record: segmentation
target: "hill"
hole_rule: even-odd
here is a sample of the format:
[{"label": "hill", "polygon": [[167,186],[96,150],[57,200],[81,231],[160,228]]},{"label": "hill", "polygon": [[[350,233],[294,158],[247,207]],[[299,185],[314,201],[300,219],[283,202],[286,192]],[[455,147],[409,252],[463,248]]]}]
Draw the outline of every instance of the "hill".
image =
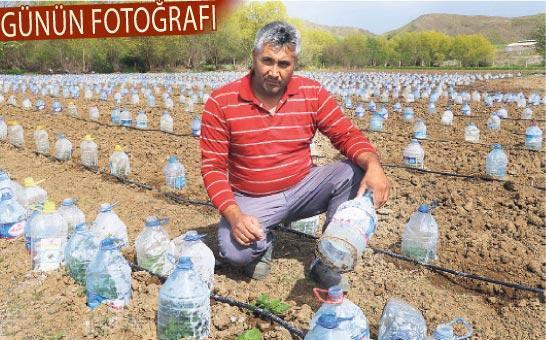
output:
[{"label": "hill", "polygon": [[327,31],[331,33],[335,36],[342,37],[355,33],[359,33],[363,34],[367,36],[375,36],[375,34],[371,32],[361,28],[341,26],[331,26],[319,24],[310,21],[304,20],[300,21],[309,28],[320,29]]},{"label": "hill", "polygon": [[525,39],[529,39],[531,35],[539,26],[545,24],[546,14],[542,13],[534,15],[510,18],[493,16],[477,16],[446,14],[429,14],[423,15],[398,29],[385,33],[385,36],[391,36],[395,34],[405,32],[436,31],[444,33],[448,35],[467,34],[482,34],[494,44],[505,44]]}]

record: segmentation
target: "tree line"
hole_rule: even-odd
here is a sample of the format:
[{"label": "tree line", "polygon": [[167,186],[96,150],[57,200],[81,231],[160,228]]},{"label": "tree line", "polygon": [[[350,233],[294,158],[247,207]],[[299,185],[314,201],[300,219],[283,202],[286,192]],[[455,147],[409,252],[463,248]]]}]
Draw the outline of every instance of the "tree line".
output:
[{"label": "tree line", "polygon": [[249,2],[235,9],[220,26],[217,31],[208,34],[188,36],[143,37],[100,39],[12,42],[0,43],[0,67],[2,72],[99,72],[103,73],[118,72],[176,71],[181,69],[202,70],[229,69],[241,69],[250,65],[252,48],[256,31],[266,23],[275,20],[284,20],[290,22],[300,30],[302,37],[302,50],[299,60],[300,67],[308,69],[339,67],[350,69],[365,67],[398,67],[405,66],[430,67],[446,65],[465,67],[490,66],[495,59],[495,47],[483,35],[464,35],[450,36],[437,32],[407,32],[389,36],[367,36],[363,33],[357,32],[341,37],[319,27],[312,27],[300,20],[287,17],[285,6],[280,2]]}]

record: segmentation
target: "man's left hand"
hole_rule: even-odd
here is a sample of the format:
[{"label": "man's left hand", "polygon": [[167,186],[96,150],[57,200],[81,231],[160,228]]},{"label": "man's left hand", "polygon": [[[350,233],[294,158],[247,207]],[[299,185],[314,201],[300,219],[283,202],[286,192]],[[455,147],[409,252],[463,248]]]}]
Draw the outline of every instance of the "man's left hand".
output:
[{"label": "man's left hand", "polygon": [[375,154],[367,154],[359,158],[359,165],[365,169],[365,172],[360,184],[360,187],[357,193],[357,197],[361,197],[367,189],[371,190],[373,193],[373,200],[376,208],[380,208],[385,204],[389,197],[390,187],[390,183],[384,172],[379,160]]}]

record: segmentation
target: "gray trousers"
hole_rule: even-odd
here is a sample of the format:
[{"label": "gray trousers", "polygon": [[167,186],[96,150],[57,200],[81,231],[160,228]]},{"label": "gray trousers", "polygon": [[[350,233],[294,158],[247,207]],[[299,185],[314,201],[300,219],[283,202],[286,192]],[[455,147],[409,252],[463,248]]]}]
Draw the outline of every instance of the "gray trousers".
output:
[{"label": "gray trousers", "polygon": [[282,222],[286,223],[313,216],[326,212],[326,219],[325,226],[329,223],[338,206],[342,203],[356,196],[364,171],[356,165],[349,161],[340,161],[324,166],[313,167],[308,175],[296,185],[282,192],[266,196],[257,197],[249,196],[236,192],[234,193],[235,199],[242,212],[257,218],[266,236],[264,240],[254,242],[249,246],[242,246],[235,241],[231,234],[231,226],[225,218],[221,219],[218,232],[219,254],[221,260],[235,266],[244,266],[260,256],[273,243],[273,237],[269,228]]}]

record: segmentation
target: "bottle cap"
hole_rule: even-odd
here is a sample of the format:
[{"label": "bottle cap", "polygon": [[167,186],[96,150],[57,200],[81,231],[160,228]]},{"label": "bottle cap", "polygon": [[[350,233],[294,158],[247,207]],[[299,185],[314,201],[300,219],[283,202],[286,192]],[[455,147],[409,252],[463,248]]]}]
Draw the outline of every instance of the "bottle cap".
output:
[{"label": "bottle cap", "polygon": [[155,216],[150,216],[145,219],[145,226],[148,227],[155,227],[169,223],[167,218],[163,218],[161,219]]},{"label": "bottle cap", "polygon": [[198,232],[194,230],[190,230],[183,235],[183,240],[186,241],[197,241],[202,239],[206,234],[198,234]]},{"label": "bottle cap", "polygon": [[492,145],[493,149],[500,149],[502,148],[501,144],[497,143],[496,143]]},{"label": "bottle cap", "polygon": [[427,204],[423,204],[419,206],[418,211],[422,213],[429,213],[430,211],[430,209],[428,205]]},{"label": "bottle cap", "polygon": [[118,248],[117,240],[113,238],[109,237],[104,239],[100,242],[100,249],[103,250],[113,250]]},{"label": "bottle cap", "polygon": [[169,156],[168,161],[170,163],[176,163],[177,161],[177,157],[173,155],[171,156]]},{"label": "bottle cap", "polygon": [[193,262],[192,262],[190,257],[185,256],[181,256],[176,266],[178,270],[179,269],[188,270],[193,268]]},{"label": "bottle cap", "polygon": [[42,125],[38,125],[37,127],[36,125],[36,131],[44,129],[43,128],[43,126]]},{"label": "bottle cap", "polygon": [[318,324],[322,327],[328,329],[334,329],[338,327],[339,326],[339,322],[337,318],[335,313],[325,313],[321,315],[320,315],[317,321]]},{"label": "bottle cap", "polygon": [[7,125],[12,126],[18,125],[18,121],[14,120],[9,120],[11,121],[8,121]]},{"label": "bottle cap", "polygon": [[74,199],[72,198],[67,198],[63,200],[61,204],[63,206],[73,206],[74,204]]},{"label": "bottle cap", "polygon": [[114,151],[119,152],[123,152],[123,147],[119,145],[115,145],[114,150]]},{"label": "bottle cap", "polygon": [[94,139],[91,134],[86,134],[83,139],[85,141],[93,141]]},{"label": "bottle cap", "polygon": [[100,212],[107,212],[112,211],[112,205],[109,203],[104,203],[100,205]]},{"label": "bottle cap", "polygon": [[52,201],[48,200],[44,203],[43,208],[43,212],[46,213],[52,213],[56,211],[55,203]]},{"label": "bottle cap", "polygon": [[32,177],[27,177],[23,179],[22,184],[25,188],[37,186],[40,183],[44,181],[42,180],[37,182],[36,183]]}]

